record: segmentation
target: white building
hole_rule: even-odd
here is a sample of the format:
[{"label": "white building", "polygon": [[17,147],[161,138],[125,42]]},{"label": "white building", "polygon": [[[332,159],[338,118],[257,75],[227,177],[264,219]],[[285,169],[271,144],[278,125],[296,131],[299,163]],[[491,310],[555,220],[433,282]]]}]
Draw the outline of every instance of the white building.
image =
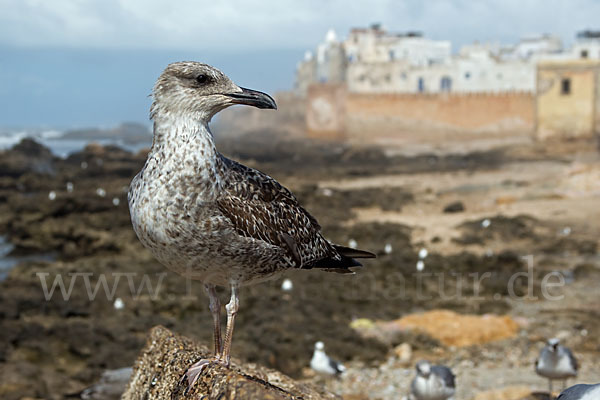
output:
[{"label": "white building", "polygon": [[573,47],[571,51],[572,58],[579,58],[600,59],[600,31],[593,31],[587,30],[578,33],[576,42]]},{"label": "white building", "polygon": [[507,61],[516,60],[528,61],[526,60],[534,60],[547,57],[551,57],[563,53],[563,47],[561,39],[555,36],[547,34],[541,35],[532,35],[524,37],[516,45],[503,46],[500,50],[500,59]]},{"label": "white building", "polygon": [[344,46],[349,63],[359,62],[370,63],[403,61],[412,66],[427,66],[447,62],[451,56],[451,43],[447,41],[436,41],[422,37],[419,32],[411,32],[400,34],[391,34],[382,29],[380,25],[376,24],[368,28],[353,28],[348,37],[344,42]]},{"label": "white building", "polygon": [[504,46],[499,44],[479,43],[463,46],[457,54],[452,55],[451,42],[424,38],[420,33],[411,32],[403,34],[389,33],[376,24],[366,28],[353,28],[344,42],[339,41],[333,31],[328,32],[324,43],[317,46],[317,59],[307,59],[298,67],[297,88],[303,91],[314,82],[346,82],[349,91],[361,93],[428,93],[451,92],[465,93],[486,92],[490,93],[520,91],[534,92],[536,88],[536,67],[539,60],[582,58],[600,58],[600,32],[588,31],[581,32],[575,45],[568,51],[564,51],[561,40],[551,35],[527,36],[514,45]]},{"label": "white building", "polygon": [[304,60],[298,63],[296,70],[296,80],[295,87],[298,92],[305,93],[310,85],[316,83],[341,83],[346,81],[346,68],[347,64],[346,55],[343,45],[338,39],[334,30],[330,29],[327,33],[324,41],[317,46],[316,57],[309,50],[305,54]]}]

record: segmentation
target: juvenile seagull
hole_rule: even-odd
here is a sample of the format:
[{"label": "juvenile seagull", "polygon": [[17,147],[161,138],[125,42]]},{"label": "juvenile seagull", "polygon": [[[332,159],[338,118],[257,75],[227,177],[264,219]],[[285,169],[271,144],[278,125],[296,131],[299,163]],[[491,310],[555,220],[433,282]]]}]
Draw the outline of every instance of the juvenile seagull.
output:
[{"label": "juvenile seagull", "polygon": [[455,377],[451,370],[446,366],[436,365],[432,366],[428,361],[422,360],[416,364],[417,375],[412,382],[411,387],[411,393],[414,399],[419,400],[446,400],[455,394]]},{"label": "juvenile seagull", "polygon": [[310,366],[314,371],[331,375],[339,375],[343,373],[346,369],[342,364],[337,361],[332,359],[325,353],[324,348],[324,343],[320,341],[315,343],[315,347],[312,359],[311,358]]},{"label": "juvenile seagull", "polygon": [[[257,283],[274,277],[285,270],[319,268],[342,273],[351,273],[350,267],[361,266],[354,258],[372,258],[371,253],[332,244],[321,235],[319,224],[298,202],[292,193],[266,174],[242,165],[221,155],[217,150],[208,123],[216,113],[232,105],[242,104],[264,109],[276,109],[276,102],[265,93],[239,87],[220,71],[208,65],[196,62],[178,62],[169,65],[159,77],[153,89],[150,116],[154,123],[153,143],[144,167],[132,181],[128,195],[132,224],[139,239],[164,266],[186,277],[202,281],[210,299],[209,306],[213,316],[215,360],[228,367],[235,319],[239,306],[238,291],[241,286]],[[221,340],[220,305],[215,286],[230,286],[231,300],[226,306],[227,320],[225,339]],[[188,369],[185,375],[191,387],[210,360],[200,360]]]},{"label": "juvenile seagull", "polygon": [[541,350],[539,357],[536,361],[535,368],[537,374],[544,377],[548,378],[549,382],[549,393],[552,393],[552,381],[558,379],[563,380],[563,390],[564,388],[566,379],[577,376],[578,368],[577,361],[570,350],[560,344],[559,339],[552,338],[547,341],[547,345]]},{"label": "juvenile seagull", "polygon": [[584,384],[578,384],[568,388],[561,393],[557,399],[558,400],[596,400],[600,399],[600,383],[592,385]]}]

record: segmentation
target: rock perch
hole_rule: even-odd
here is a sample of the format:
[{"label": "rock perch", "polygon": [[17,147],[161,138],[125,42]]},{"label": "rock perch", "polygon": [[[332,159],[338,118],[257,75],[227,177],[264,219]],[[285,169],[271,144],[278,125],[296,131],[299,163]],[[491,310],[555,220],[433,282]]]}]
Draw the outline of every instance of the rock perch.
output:
[{"label": "rock perch", "polygon": [[187,384],[182,378],[189,365],[198,359],[207,358],[210,354],[209,348],[197,345],[187,338],[174,334],[162,326],[157,326],[151,330],[148,340],[134,366],[132,377],[122,398],[123,400],[166,399],[275,399],[333,400],[340,398],[332,394],[320,392],[311,385],[297,382],[279,372],[254,364],[242,364],[237,360],[232,360],[231,367],[227,368],[217,362],[209,364],[204,370],[196,383],[186,394]]}]

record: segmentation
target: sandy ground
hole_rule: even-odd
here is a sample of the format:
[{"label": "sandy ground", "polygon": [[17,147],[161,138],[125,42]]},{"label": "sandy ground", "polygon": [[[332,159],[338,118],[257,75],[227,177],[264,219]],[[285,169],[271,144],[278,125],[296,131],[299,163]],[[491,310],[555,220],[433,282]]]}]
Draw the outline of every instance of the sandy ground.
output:
[{"label": "sandy ground", "polygon": [[[426,173],[407,175],[394,175],[320,182],[320,187],[347,190],[388,187],[403,187],[413,193],[415,201],[402,208],[401,212],[383,211],[377,208],[355,209],[357,216],[352,222],[391,222],[408,225],[413,228],[413,243],[429,243],[436,236],[442,240],[431,245],[433,250],[445,254],[463,250],[450,241],[458,235],[455,227],[465,221],[479,219],[498,214],[508,216],[529,215],[542,220],[551,220],[558,226],[569,227],[591,237],[598,237],[600,230],[600,161],[595,160],[584,163],[579,161],[569,162],[546,161],[522,163],[511,163],[500,170],[488,171],[462,171],[443,173]],[[455,201],[464,203],[467,211],[459,213],[443,213],[444,206]]]},{"label": "sandy ground", "polygon": [[[416,246],[425,246],[431,251],[446,255],[466,251],[480,253],[500,251],[507,246],[506,242],[490,243],[486,246],[477,245],[457,246],[453,239],[460,237],[461,231],[456,228],[467,221],[481,220],[496,214],[511,217],[526,215],[545,221],[550,221],[557,234],[574,235],[594,241],[600,237],[600,161],[595,153],[577,156],[565,161],[513,162],[498,170],[445,172],[387,175],[319,182],[320,187],[341,190],[354,190],[367,188],[402,187],[414,194],[415,201],[402,207],[401,211],[385,211],[376,207],[355,209],[356,217],[347,223],[383,222],[403,224],[412,228],[411,241]],[[600,282],[596,279],[575,281],[564,287],[562,300],[512,300],[509,315],[523,324],[519,337],[503,343],[485,345],[475,349],[447,349],[413,356],[413,361],[419,357],[436,359],[451,367],[457,375],[458,388],[456,399],[482,399],[510,398],[519,399],[529,391],[547,391],[547,382],[535,374],[533,365],[545,338],[558,336],[571,345],[581,346],[588,340],[590,332],[577,322],[584,314],[596,319],[600,317]],[[326,387],[337,393],[359,393],[366,399],[395,399],[407,394],[414,374],[412,366],[404,365],[394,356],[376,368],[351,363],[348,373],[338,380],[324,380]],[[578,354],[581,370],[576,382],[596,383],[600,380],[600,362],[596,353]],[[582,258],[570,253],[545,261],[543,268],[571,268],[582,260],[600,267],[600,259],[597,253]],[[444,213],[443,209],[448,203],[459,201],[464,204],[465,212]],[[556,382],[553,388],[560,389],[562,383]],[[521,249],[523,254],[527,253],[526,243]]]}]

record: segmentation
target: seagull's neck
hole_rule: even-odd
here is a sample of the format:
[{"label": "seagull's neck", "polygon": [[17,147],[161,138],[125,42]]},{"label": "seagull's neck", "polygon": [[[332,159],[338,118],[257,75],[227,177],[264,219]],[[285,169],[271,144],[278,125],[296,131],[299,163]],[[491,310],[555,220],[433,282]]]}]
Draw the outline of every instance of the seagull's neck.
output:
[{"label": "seagull's neck", "polygon": [[182,115],[174,115],[169,113],[165,113],[166,115],[159,114],[154,116],[154,133],[152,150],[156,151],[168,149],[175,150],[183,146],[192,145],[195,143],[203,144],[210,152],[205,155],[210,156],[216,156],[217,154],[213,138],[208,126],[208,122],[195,118]]},{"label": "seagull's neck", "polygon": [[154,115],[154,136],[149,158],[153,158],[164,169],[172,170],[180,176],[187,176],[210,182],[209,186],[218,186],[221,179],[219,165],[221,157],[216,148],[213,137],[208,127],[208,122],[179,115],[159,115]]}]

